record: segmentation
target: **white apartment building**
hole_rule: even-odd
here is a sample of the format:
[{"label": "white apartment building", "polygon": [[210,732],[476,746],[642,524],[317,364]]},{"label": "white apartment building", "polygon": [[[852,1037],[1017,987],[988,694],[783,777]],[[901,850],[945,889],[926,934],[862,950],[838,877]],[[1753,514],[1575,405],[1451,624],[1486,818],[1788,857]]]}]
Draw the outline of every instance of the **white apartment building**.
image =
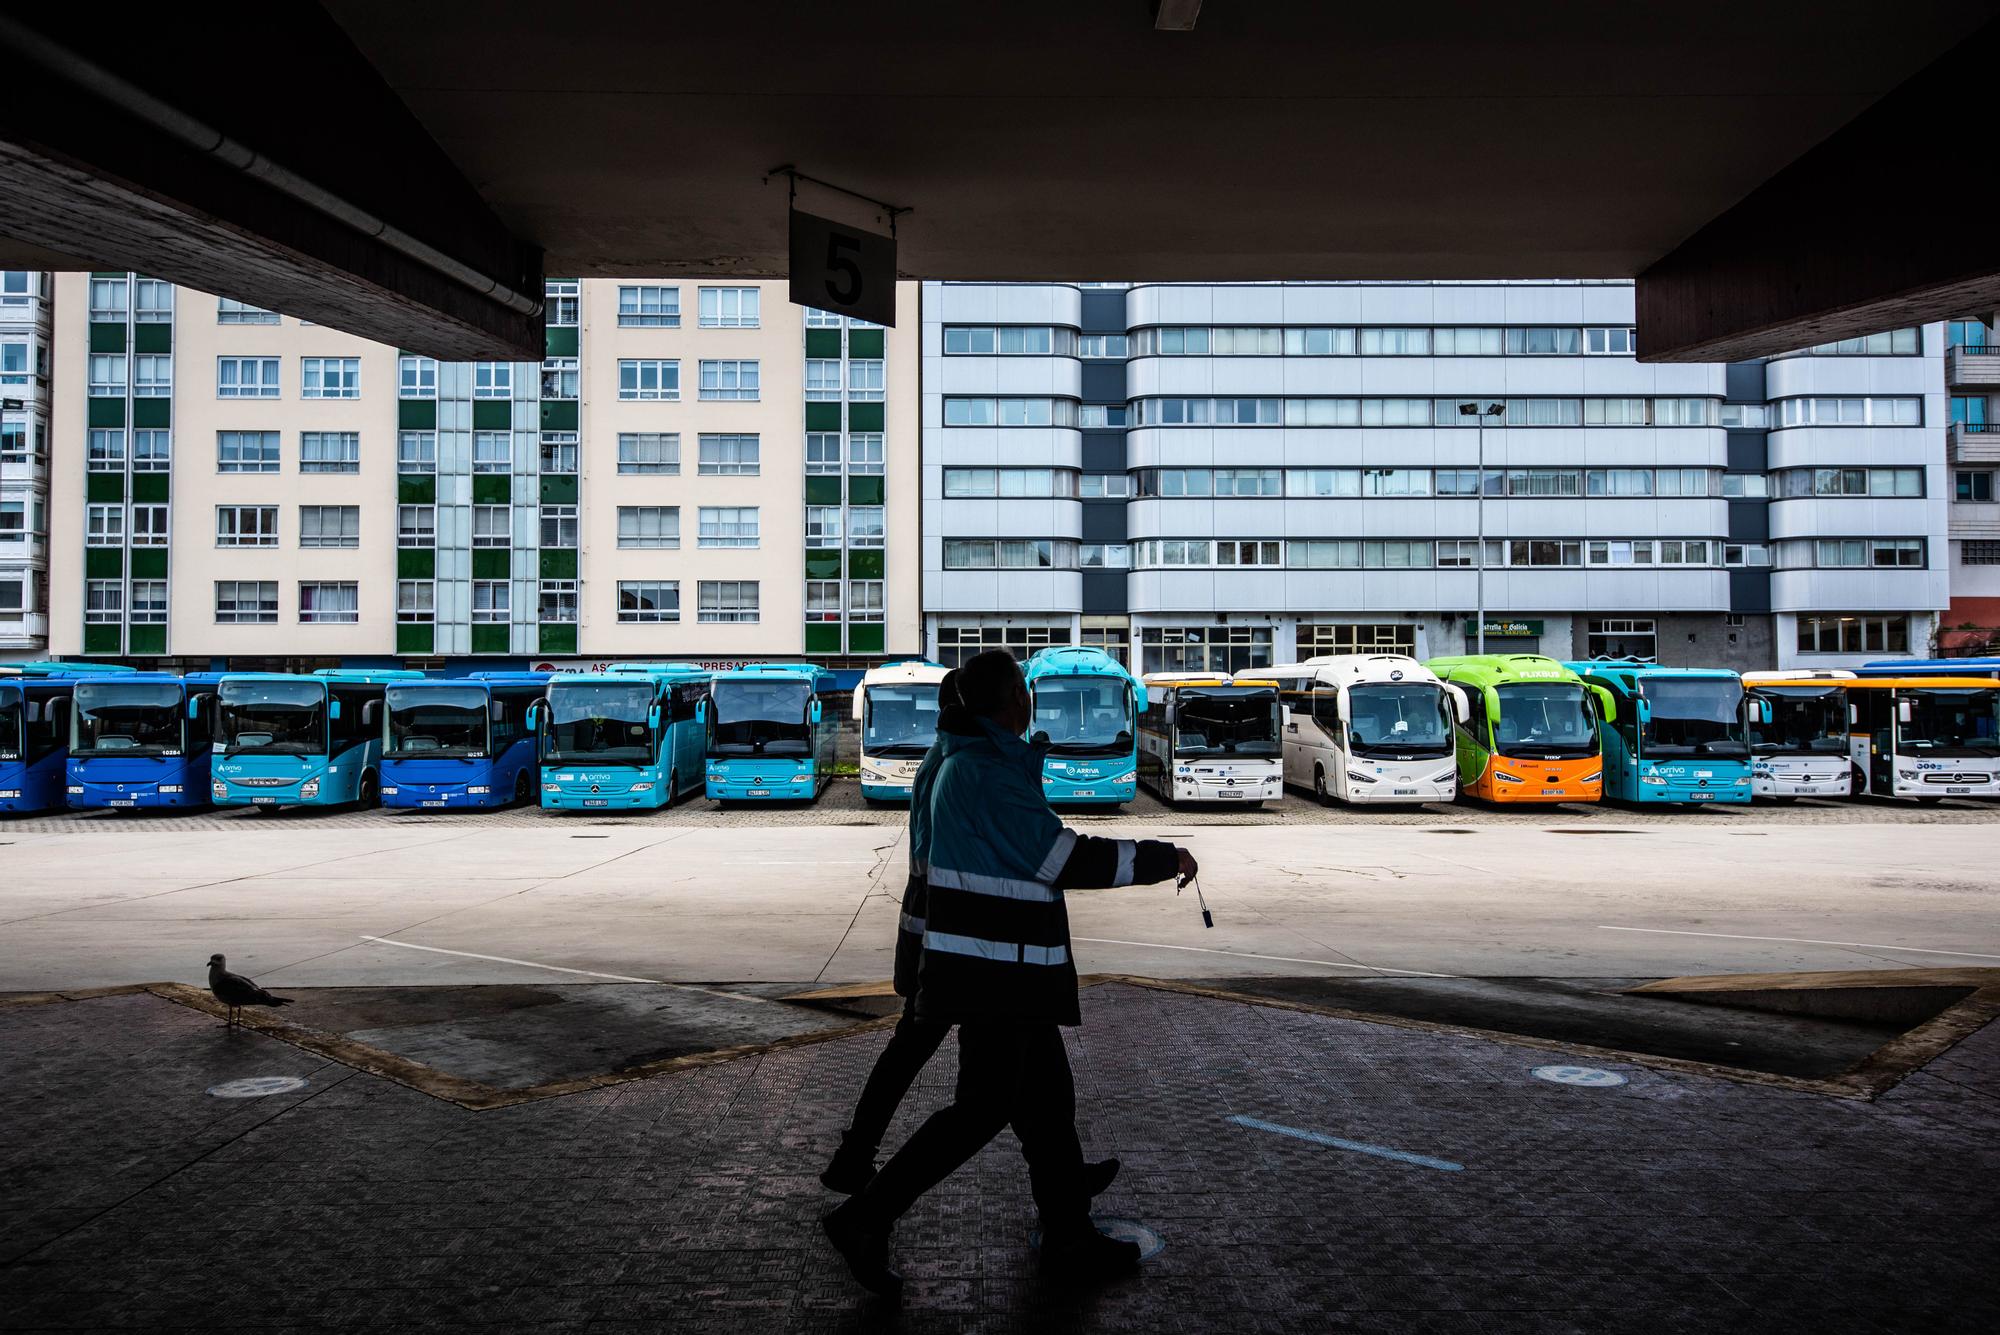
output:
[{"label": "white apartment building", "polygon": [[47,645],[49,617],[48,535],[52,280],[50,274],[31,271],[0,271],[0,661],[39,658]]},{"label": "white apartment building", "polygon": [[443,364],[229,300],[124,273],[56,278],[54,454],[51,651],[161,665],[525,667],[648,658],[724,662],[805,656],[852,667],[918,650],[917,284],[903,285],[903,333],[791,306],[783,284],[683,280],[551,281],[544,362]]},{"label": "white apartment building", "polygon": [[1241,670],[1323,653],[1376,649],[1426,656],[1471,651],[1483,572],[1487,651],[1535,651],[1561,658],[1637,654],[1671,664],[1830,667],[1930,650],[1947,597],[1943,326],[1907,329],[1744,365],[1641,365],[1635,358],[1631,285],[1607,282],[1065,285],[926,284],[923,338],[924,644],[947,664],[983,647],[1085,642],[1123,653],[1139,669]]}]

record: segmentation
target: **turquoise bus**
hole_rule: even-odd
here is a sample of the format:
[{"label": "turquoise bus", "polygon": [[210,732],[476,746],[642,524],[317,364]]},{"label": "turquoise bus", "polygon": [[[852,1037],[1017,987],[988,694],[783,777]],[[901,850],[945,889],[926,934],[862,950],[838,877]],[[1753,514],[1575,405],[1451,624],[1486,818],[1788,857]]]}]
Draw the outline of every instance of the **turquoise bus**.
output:
[{"label": "turquoise bus", "polygon": [[384,731],[382,716],[385,691],[392,684],[423,679],[424,673],[407,670],[322,669],[309,675],[266,673],[227,673],[217,689],[218,712],[211,772],[211,795],[215,805],[265,807],[356,803],[371,807],[378,802]]},{"label": "turquoise bus", "polygon": [[548,810],[655,809],[666,807],[702,782],[704,742],[701,712],[711,674],[697,665],[674,663],[615,663],[603,672],[557,675],[550,681],[545,700],[535,706],[530,726],[540,739],[541,807]]},{"label": "turquoise bus", "polygon": [[714,673],[705,710],[707,733],[706,795],[713,800],[814,800],[833,777],[839,724],[835,712],[827,707],[824,697],[835,688],[835,678],[831,671],[806,663],[757,663]]},{"label": "turquoise bus", "polygon": [[97,664],[38,661],[0,667],[0,812],[24,814],[59,809],[64,805],[71,708],[75,685],[83,678],[133,671],[127,668]]},{"label": "turquoise bus", "polygon": [[77,680],[73,701],[67,769],[67,803],[76,810],[203,807],[210,802],[214,731],[220,673],[185,674],[127,671]]},{"label": "turquoise bus", "polygon": [[380,791],[383,805],[394,808],[480,809],[533,799],[538,789],[539,763],[536,739],[526,716],[547,689],[548,672],[482,672],[452,679],[429,679],[388,686],[385,698],[385,732]]},{"label": "turquoise bus", "polygon": [[1032,701],[1031,743],[1046,747],[1043,783],[1046,798],[1053,804],[1119,804],[1132,801],[1136,793],[1138,760],[1138,717],[1148,704],[1148,689],[1117,659],[1099,648],[1070,646],[1043,648],[1030,657],[1023,670]]},{"label": "turquoise bus", "polygon": [[[1753,797],[1753,784],[1743,685],[1737,673],[1724,669],[1670,668],[1632,658],[1565,663],[1588,684],[1608,690],[1615,707],[1600,724],[1603,764],[1602,795],[1608,799],[1636,803],[1749,804]],[[1753,700],[1750,706],[1761,722],[1769,722],[1768,704]]]}]

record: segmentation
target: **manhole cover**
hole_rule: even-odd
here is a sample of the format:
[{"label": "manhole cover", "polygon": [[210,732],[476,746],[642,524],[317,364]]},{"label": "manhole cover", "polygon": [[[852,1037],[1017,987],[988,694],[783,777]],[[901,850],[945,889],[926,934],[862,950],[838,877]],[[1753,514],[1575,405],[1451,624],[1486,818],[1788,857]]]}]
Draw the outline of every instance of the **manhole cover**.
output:
[{"label": "manhole cover", "polygon": [[[1093,1215],[1090,1220],[1099,1232],[1117,1240],[1134,1243],[1140,1248],[1140,1261],[1150,1260],[1164,1249],[1164,1241],[1156,1231],[1137,1221],[1121,1217]],[[1042,1231],[1037,1227],[1031,1231],[1031,1246],[1038,1251],[1042,1241]]]},{"label": "manhole cover", "polygon": [[240,1079],[209,1087],[206,1092],[211,1096],[228,1099],[255,1098],[294,1092],[306,1088],[309,1082],[307,1078],[288,1076],[266,1076]]},{"label": "manhole cover", "polygon": [[1551,1065],[1533,1068],[1532,1073],[1534,1077],[1548,1082],[1569,1085],[1592,1087],[1608,1087],[1628,1084],[1626,1076],[1605,1069],[1563,1065]]}]

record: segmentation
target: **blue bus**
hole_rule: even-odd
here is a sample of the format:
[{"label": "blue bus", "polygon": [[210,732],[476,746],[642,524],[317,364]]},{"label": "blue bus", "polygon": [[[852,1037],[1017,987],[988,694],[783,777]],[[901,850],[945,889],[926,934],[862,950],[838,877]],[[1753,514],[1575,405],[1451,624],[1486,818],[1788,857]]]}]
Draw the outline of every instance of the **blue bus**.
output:
[{"label": "blue bus", "polygon": [[704,714],[707,730],[706,795],[713,800],[814,800],[833,777],[839,723],[823,698],[834,689],[835,677],[830,671],[808,663],[758,663],[714,673]]},{"label": "blue bus", "polygon": [[394,808],[490,808],[534,798],[538,790],[537,740],[527,721],[530,709],[545,693],[550,674],[530,672],[475,672],[461,678],[425,680],[389,685],[385,694],[385,733],[380,789],[383,805]]},{"label": "blue bus", "polygon": [[535,706],[531,728],[540,739],[541,805],[544,809],[654,809],[667,806],[703,781],[703,727],[699,713],[708,688],[709,672],[692,664],[617,663],[602,673],[559,674],[550,681],[544,702]]},{"label": "blue bus", "polygon": [[195,807],[209,805],[214,731],[221,674],[204,673],[181,676],[156,672],[128,672],[79,680],[74,692],[67,769],[67,805],[80,809],[109,808]]},{"label": "blue bus", "polygon": [[1031,743],[1047,747],[1042,785],[1050,803],[1128,803],[1136,795],[1138,756],[1138,714],[1148,706],[1147,688],[1118,660],[1097,647],[1042,648],[1029,658],[1023,669],[1032,702]]},{"label": "blue bus", "polygon": [[67,748],[70,736],[69,715],[75,686],[81,678],[127,672],[132,669],[99,664],[40,661],[0,667],[0,812],[28,813],[59,809],[64,805]]},{"label": "blue bus", "polygon": [[1869,662],[1854,670],[1862,677],[1900,676],[1905,677],[1928,676],[1987,677],[2000,678],[2000,657],[1966,657],[1968,658],[1881,660]]},{"label": "blue bus", "polygon": [[370,807],[378,801],[384,729],[382,720],[384,693],[390,684],[423,679],[424,673],[405,670],[322,669],[309,675],[266,673],[227,673],[219,683],[215,757],[211,765],[211,797],[217,805],[266,807],[355,803]]},{"label": "blue bus", "polygon": [[[1570,662],[1563,664],[1590,685],[1605,688],[1613,699],[1612,721],[1600,721],[1603,767],[1602,794],[1605,799],[1637,803],[1748,804],[1753,799],[1752,773],[1742,681],[1737,673],[1724,669],[1672,668],[1630,658]],[[1750,704],[1762,723],[1770,722],[1769,703],[1753,699]]]}]

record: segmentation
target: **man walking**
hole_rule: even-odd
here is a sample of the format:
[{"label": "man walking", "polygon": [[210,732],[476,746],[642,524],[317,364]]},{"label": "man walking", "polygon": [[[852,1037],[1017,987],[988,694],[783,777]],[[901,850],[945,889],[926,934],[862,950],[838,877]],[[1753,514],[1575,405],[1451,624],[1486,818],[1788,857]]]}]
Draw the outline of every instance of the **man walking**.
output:
[{"label": "man walking", "polygon": [[888,1231],[922,1193],[946,1177],[1011,1123],[1021,1143],[1043,1225],[1043,1264],[1075,1277],[1094,1279],[1136,1265],[1137,1247],[1099,1235],[1090,1223],[1074,1116],[1074,1088],[1059,1028],[1081,1023],[1063,891],[1193,878],[1196,863],[1189,853],[1164,842],[1094,839],[1065,828],[1043,800],[1040,754],[1020,740],[1030,721],[1031,703],[1017,663],[1005,651],[990,651],[967,662],[958,672],[959,718],[940,722],[939,761],[930,786],[927,890],[916,1006],[919,1020],[959,1025],[960,1067],[954,1102],[930,1117],[863,1190],[824,1218],[825,1229],[859,1281],[879,1294],[896,1295],[902,1281],[887,1264]]}]

